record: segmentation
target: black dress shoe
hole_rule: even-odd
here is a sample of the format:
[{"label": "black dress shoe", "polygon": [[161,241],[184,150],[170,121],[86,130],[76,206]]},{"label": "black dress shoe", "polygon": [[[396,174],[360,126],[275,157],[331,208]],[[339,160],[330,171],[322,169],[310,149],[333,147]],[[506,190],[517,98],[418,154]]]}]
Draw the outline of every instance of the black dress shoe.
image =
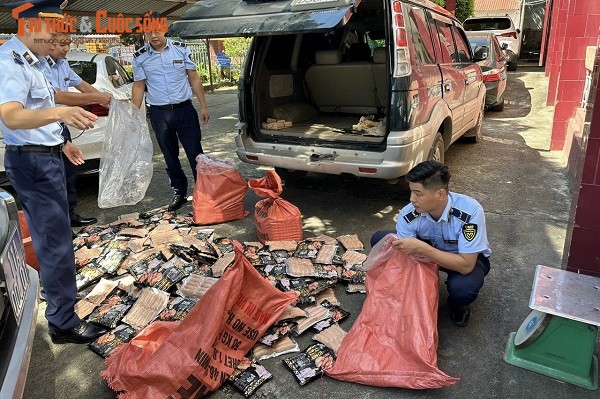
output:
[{"label": "black dress shoe", "polygon": [[462,327],[466,326],[468,324],[470,317],[470,306],[463,306],[461,307],[450,307],[450,318],[454,325]]},{"label": "black dress shoe", "polygon": [[107,332],[105,328],[100,327],[96,325],[81,321],[79,325],[69,330],[60,330],[50,329],[50,334],[52,342],[56,344],[73,343],[81,344],[86,343],[90,343]]},{"label": "black dress shoe", "polygon": [[187,197],[179,194],[175,194],[173,198],[167,209],[170,213],[177,210],[181,208],[187,201]]},{"label": "black dress shoe", "polygon": [[96,224],[98,219],[94,218],[85,218],[81,216],[78,214],[73,214],[70,219],[71,227],[81,227],[89,225]]}]

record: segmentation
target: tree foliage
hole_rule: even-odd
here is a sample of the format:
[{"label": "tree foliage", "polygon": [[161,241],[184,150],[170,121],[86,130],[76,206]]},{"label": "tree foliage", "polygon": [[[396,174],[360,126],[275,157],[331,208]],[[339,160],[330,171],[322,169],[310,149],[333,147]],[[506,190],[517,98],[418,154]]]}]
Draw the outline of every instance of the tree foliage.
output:
[{"label": "tree foliage", "polygon": [[232,38],[226,38],[223,40],[225,49],[225,53],[231,57],[240,58],[246,57],[245,56],[248,48],[250,44],[251,38],[236,37]]},{"label": "tree foliage", "polygon": [[[474,6],[475,0],[457,0],[457,4],[455,14],[457,18],[462,22],[463,21],[474,14]],[[442,7],[445,7],[446,0],[432,0],[433,2]]]},{"label": "tree foliage", "polygon": [[457,6],[455,14],[458,20],[462,22],[466,19],[474,15],[474,10],[475,6],[474,4],[475,0],[457,0]]}]

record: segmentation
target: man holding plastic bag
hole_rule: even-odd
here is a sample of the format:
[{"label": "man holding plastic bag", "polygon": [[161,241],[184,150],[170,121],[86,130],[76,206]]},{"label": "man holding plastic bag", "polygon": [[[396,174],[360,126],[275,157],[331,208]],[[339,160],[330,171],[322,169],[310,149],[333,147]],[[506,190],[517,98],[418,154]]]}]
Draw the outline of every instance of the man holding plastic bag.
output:
[{"label": "man holding plastic bag", "polygon": [[[491,255],[487,237],[484,211],[480,204],[474,199],[466,195],[450,192],[448,188],[450,173],[447,167],[437,161],[425,161],[414,167],[406,176],[411,192],[410,203],[401,210],[398,218],[396,233],[398,237],[392,244],[395,249],[409,255],[419,255],[427,257],[439,265],[441,270],[448,274],[446,285],[449,293],[448,302],[452,322],[458,326],[467,326],[470,316],[470,304],[476,299],[490,268],[489,256]],[[394,231],[379,231],[374,234],[371,240],[372,246],[387,234]]]}]

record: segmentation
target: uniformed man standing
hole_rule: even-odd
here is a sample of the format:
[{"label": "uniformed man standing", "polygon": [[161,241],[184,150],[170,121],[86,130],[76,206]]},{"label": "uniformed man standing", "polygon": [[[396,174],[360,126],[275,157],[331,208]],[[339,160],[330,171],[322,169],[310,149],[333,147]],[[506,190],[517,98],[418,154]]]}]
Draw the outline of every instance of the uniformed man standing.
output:
[{"label": "uniformed man standing", "polygon": [[[56,89],[55,103],[73,106],[98,103],[108,108],[112,97],[109,93],[102,93],[79,77],[70,67],[66,57],[70,49],[71,39],[71,33],[62,33],[56,39],[56,45],[46,58],[47,62],[46,75],[52,86]],[[63,151],[63,160],[65,165],[67,196],[69,204],[69,214],[71,227],[80,227],[96,223],[98,219],[91,217],[83,217],[74,211],[77,204],[76,182],[77,176],[77,170],[76,166],[84,163],[83,153],[73,144],[70,131],[65,124],[61,123],[63,128],[62,135],[65,141],[65,147]],[[74,87],[78,89],[79,93],[68,91],[69,87]]]},{"label": "uniformed man standing", "polygon": [[[448,303],[452,322],[459,326],[466,326],[470,316],[470,304],[476,299],[490,268],[489,256],[491,255],[487,237],[484,211],[480,204],[474,199],[468,196],[449,191],[448,186],[450,178],[450,173],[447,167],[437,161],[425,161],[412,168],[406,176],[411,192],[410,203],[400,211],[395,232],[398,238],[392,244],[394,248],[408,255],[424,255],[439,265],[442,271],[447,272]],[[372,246],[386,235],[395,231],[378,231],[371,239]]]},{"label": "uniformed man standing", "polygon": [[[61,0],[30,0],[31,7],[18,15],[23,19],[23,35],[14,37],[0,47],[0,121],[2,125],[6,152],[4,162],[7,175],[21,201],[32,238],[33,245],[40,264],[40,278],[45,291],[47,302],[46,315],[52,340],[56,343],[72,342],[79,343],[91,342],[106,331],[102,328],[81,321],[74,311],[76,297],[75,262],[71,236],[65,182],[64,165],[61,158],[63,143],[61,122],[80,129],[92,128],[97,116],[77,107],[55,107],[54,91],[44,75],[45,59],[53,47],[56,36],[44,18],[59,18],[62,14],[59,5],[66,3]],[[24,2],[6,4],[9,9],[21,6]]]},{"label": "uniformed man standing", "polygon": [[[201,117],[203,124],[208,123],[209,117],[205,95],[201,79],[191,58],[191,52],[186,44],[166,38],[163,32],[152,32],[145,35],[147,44],[134,54],[133,67],[134,81],[132,91],[132,103],[139,108],[142,102],[145,89],[147,88],[146,101],[150,106],[149,112],[151,124],[164,157],[171,186],[174,191],[174,195],[168,207],[169,212],[177,210],[187,201],[188,182],[179,159],[179,140],[184,148],[195,182],[196,176],[196,157],[203,152],[201,144],[201,131],[197,113],[191,102],[192,91],[201,103]],[[153,14],[152,18],[158,18],[158,14]]]}]

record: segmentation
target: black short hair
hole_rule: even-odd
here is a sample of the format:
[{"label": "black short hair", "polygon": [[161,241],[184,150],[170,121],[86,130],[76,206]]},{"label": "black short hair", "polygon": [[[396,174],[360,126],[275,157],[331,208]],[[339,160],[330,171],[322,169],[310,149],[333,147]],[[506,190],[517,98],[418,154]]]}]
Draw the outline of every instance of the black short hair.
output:
[{"label": "black short hair", "polygon": [[427,160],[418,164],[409,171],[405,177],[406,181],[414,183],[421,183],[425,189],[437,189],[442,188],[448,191],[449,181],[451,176],[448,167],[439,162],[431,160]]}]

